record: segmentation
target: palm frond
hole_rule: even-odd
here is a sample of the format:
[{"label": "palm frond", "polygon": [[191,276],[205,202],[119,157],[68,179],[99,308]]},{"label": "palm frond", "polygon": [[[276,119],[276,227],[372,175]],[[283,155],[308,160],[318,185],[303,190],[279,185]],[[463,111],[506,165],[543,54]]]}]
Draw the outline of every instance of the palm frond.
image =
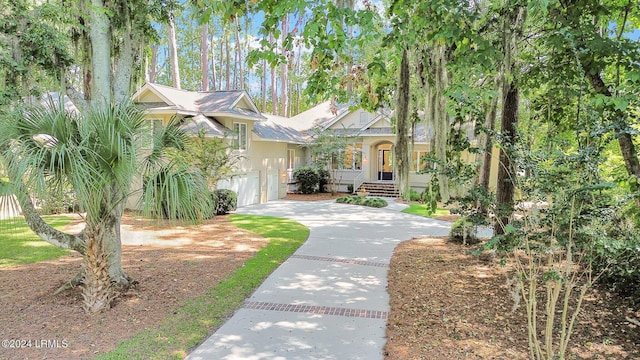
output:
[{"label": "palm frond", "polygon": [[213,205],[211,195],[208,190],[206,182],[199,174],[178,163],[173,162],[145,178],[144,194],[141,199],[143,211],[147,216],[164,218],[172,220],[183,220],[195,222],[213,216]]}]

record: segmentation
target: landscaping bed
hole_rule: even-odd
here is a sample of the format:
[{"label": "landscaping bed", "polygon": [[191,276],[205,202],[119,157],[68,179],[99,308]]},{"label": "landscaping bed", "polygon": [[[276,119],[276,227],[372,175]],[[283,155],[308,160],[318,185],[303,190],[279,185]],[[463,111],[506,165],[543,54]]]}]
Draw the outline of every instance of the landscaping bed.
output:
[{"label": "landscaping bed", "polygon": [[[81,293],[79,288],[54,295],[55,290],[74,276],[80,268],[81,258],[75,253],[57,259],[0,269],[2,288],[0,299],[1,316],[0,339],[12,339],[33,340],[30,347],[20,349],[1,347],[0,359],[87,359],[116,348],[117,344],[148,328],[156,327],[189,299],[202,295],[228,274],[241,266],[268,242],[264,238],[230,224],[226,216],[219,216],[197,228],[184,228],[176,231],[174,236],[165,232],[160,238],[167,241],[167,247],[160,244],[131,246],[123,245],[123,267],[139,284],[122,295],[108,312],[92,316],[86,315],[81,308]],[[125,217],[123,223],[130,225],[134,231],[149,232],[164,230],[174,227],[159,227]],[[35,347],[35,340],[55,341],[48,344],[54,347]],[[190,238],[187,245],[177,246],[171,240]]]},{"label": "landscaping bed", "polygon": [[[469,247],[446,242],[440,238],[420,238],[401,243],[396,249],[392,258],[388,278],[391,308],[387,329],[388,341],[384,349],[386,359],[407,359],[528,359],[527,322],[523,304],[512,313],[513,301],[507,279],[510,268],[501,266],[497,260],[485,261],[467,254]],[[640,329],[627,319],[640,320],[640,311],[636,312],[622,300],[606,292],[593,291],[586,298],[570,343],[572,359],[640,359]]]}]

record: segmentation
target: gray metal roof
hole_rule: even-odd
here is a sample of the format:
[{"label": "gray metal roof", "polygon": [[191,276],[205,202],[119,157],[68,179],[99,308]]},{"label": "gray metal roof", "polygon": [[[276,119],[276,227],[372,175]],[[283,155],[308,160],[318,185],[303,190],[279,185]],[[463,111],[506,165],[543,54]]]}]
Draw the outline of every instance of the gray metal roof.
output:
[{"label": "gray metal roof", "polygon": [[227,128],[216,120],[207,117],[201,114],[199,114],[193,117],[185,117],[180,127],[188,134],[193,135],[198,135],[201,130],[204,131],[204,135],[207,137],[226,137],[234,135],[233,131]]},{"label": "gray metal roof", "polygon": [[267,140],[300,143],[305,143],[308,141],[306,136],[302,132],[290,127],[284,126],[270,120],[262,122],[258,122],[254,124],[253,132],[263,139]]}]

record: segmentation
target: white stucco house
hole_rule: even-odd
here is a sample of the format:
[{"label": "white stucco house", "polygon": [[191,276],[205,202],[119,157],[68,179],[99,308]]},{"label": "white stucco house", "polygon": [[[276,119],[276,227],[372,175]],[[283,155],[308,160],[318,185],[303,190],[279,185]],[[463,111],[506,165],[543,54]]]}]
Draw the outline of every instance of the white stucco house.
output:
[{"label": "white stucco house", "polygon": [[[331,131],[348,136],[352,142],[339,175],[341,191],[346,191],[349,185],[356,189],[364,184],[369,190],[379,186],[393,196],[398,194],[394,192],[396,176],[393,157],[395,137],[389,112],[383,111],[373,113],[360,109],[351,109],[346,105],[332,105],[329,100],[291,118],[262,114],[250,97],[245,91],[189,91],[147,82],[133,96],[133,101],[144,109],[151,127],[158,123],[167,123],[174,115],[184,118],[183,128],[195,134],[202,128],[207,136],[226,138],[232,142],[234,151],[244,155],[232,179],[218,183],[218,187],[232,189],[238,193],[238,206],[261,203],[284,197],[291,188],[293,170],[310,162],[305,146],[310,140],[313,132]],[[423,190],[429,180],[429,175],[417,173],[428,165],[421,159],[429,150],[429,142],[423,126],[417,126],[413,133],[412,170],[410,177],[410,185],[417,190]],[[468,161],[474,161],[472,154],[467,154]]]}]

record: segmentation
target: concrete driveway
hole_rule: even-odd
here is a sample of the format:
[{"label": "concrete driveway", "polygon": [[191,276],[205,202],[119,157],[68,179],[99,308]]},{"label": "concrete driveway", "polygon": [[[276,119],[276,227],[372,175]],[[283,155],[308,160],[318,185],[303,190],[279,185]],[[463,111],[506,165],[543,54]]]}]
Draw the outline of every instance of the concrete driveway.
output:
[{"label": "concrete driveway", "polygon": [[431,235],[440,236],[449,234],[450,223],[398,212],[405,206],[391,201],[388,208],[377,209],[336,203],[332,201],[306,202],[282,200],[239,208],[238,213],[276,216],[292,219],[310,228],[310,237],[292,256],[273,272],[235,314],[217,331],[189,355],[186,359],[235,359],[239,360],[276,359],[355,359],[370,360],[383,358],[382,349],[386,341],[385,330],[389,307],[389,298],[386,290],[388,266],[394,249],[400,242],[416,237]]}]

